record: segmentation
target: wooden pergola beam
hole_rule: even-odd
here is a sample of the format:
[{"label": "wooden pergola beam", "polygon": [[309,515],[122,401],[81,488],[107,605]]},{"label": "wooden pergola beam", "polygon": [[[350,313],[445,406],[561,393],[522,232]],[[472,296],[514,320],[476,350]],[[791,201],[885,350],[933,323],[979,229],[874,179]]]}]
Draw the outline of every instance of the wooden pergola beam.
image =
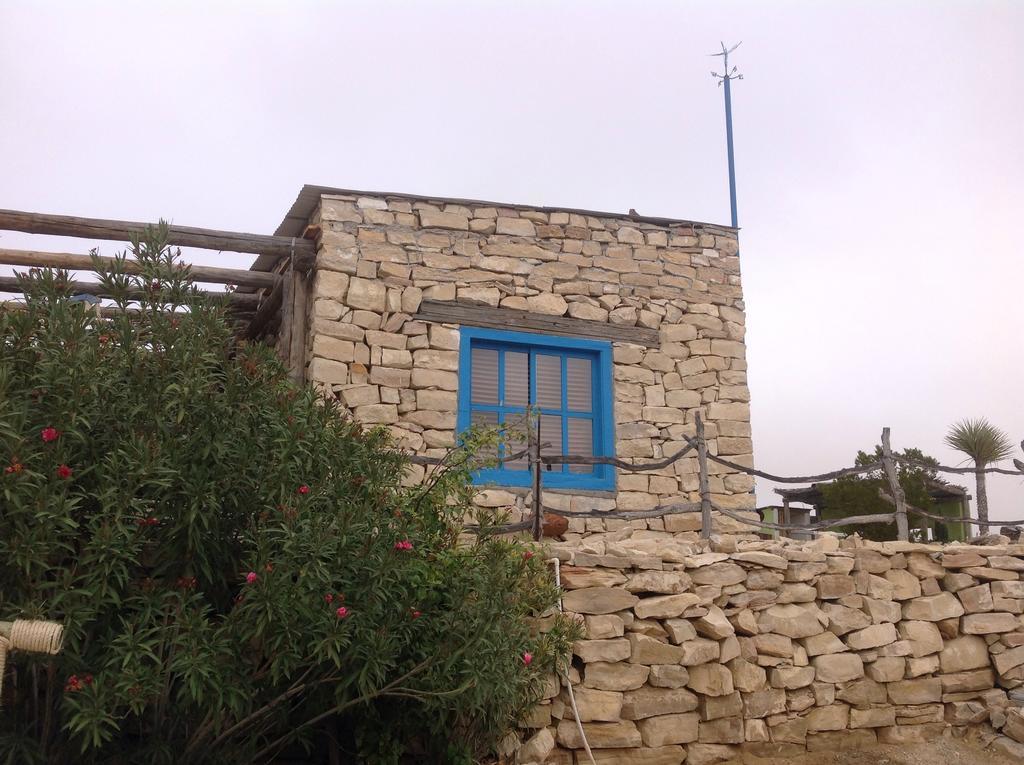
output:
[{"label": "wooden pergola beam", "polygon": [[[94,267],[91,256],[71,253],[49,252],[0,248],[0,264],[4,265],[91,271]],[[258,288],[273,288],[280,277],[273,273],[195,265],[189,264],[189,270],[192,278],[197,281],[228,284]],[[138,263],[128,259],[122,266],[129,273],[139,273]],[[109,265],[114,264],[114,258],[100,257],[102,263]]]},{"label": "wooden pergola beam", "polygon": [[[185,226],[169,225],[167,244],[224,251],[262,254],[279,257],[295,255],[309,261],[315,258],[314,243],[306,239],[218,230]],[[86,218],[0,209],[0,230],[11,230],[30,233],[121,241],[129,241],[132,236],[142,235],[150,224],[139,222]]]},{"label": "wooden pergola beam", "polygon": [[[259,294],[247,293],[200,291],[201,295],[213,299],[227,302],[232,309],[248,311],[253,311],[258,307],[260,300]],[[104,288],[98,283],[90,282],[68,281],[68,289],[74,294],[89,294],[101,298],[109,298],[114,296]],[[18,277],[6,277],[0,277],[0,292],[20,293],[24,290]],[[141,297],[144,293],[140,291],[133,291],[128,294],[133,297]]]}]

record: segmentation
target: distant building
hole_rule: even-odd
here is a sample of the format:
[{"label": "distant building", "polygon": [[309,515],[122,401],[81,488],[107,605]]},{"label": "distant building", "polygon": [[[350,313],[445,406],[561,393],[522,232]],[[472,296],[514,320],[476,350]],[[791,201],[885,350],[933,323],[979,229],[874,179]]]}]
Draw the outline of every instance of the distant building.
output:
[{"label": "distant building", "polygon": [[[784,500],[779,514],[784,522],[802,525],[811,525],[822,520],[842,517],[830,512],[822,487],[827,484],[813,484],[807,487],[775,490]],[[969,502],[971,498],[965,488],[936,481],[928,481],[928,491],[933,503],[928,512],[949,518],[970,517]],[[969,524],[952,520],[943,522],[923,519],[922,529],[925,539],[940,541],[964,541],[970,536]],[[791,533],[794,538],[813,538],[813,531]],[[792,503],[804,504],[811,507],[793,507]],[[773,520],[767,516],[764,520]]]}]

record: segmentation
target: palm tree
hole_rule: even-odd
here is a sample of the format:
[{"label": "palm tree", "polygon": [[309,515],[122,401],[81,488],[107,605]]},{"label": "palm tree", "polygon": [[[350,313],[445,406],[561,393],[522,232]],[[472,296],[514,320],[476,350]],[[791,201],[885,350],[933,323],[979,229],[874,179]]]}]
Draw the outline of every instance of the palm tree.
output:
[{"label": "palm tree", "polygon": [[987,531],[988,511],[985,468],[989,464],[1008,458],[1013,450],[1013,445],[1006,434],[983,418],[974,420],[966,419],[953,425],[944,439],[949,447],[961,452],[974,461],[975,467],[978,525]]}]

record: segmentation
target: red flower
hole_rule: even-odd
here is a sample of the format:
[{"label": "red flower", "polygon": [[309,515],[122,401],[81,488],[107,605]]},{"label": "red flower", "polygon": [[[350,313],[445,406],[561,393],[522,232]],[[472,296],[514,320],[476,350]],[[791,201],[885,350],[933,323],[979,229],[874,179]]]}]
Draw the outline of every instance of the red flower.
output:
[{"label": "red flower", "polygon": [[534,552],[532,551],[527,551],[523,553],[523,559],[526,560],[530,560],[533,556],[534,558]]},{"label": "red flower", "polygon": [[324,597],[324,599],[327,604],[331,604],[333,602],[334,598],[333,594],[329,593],[327,593]]},{"label": "red flower", "polygon": [[23,465],[19,462],[15,460],[12,460],[11,464],[4,469],[5,474],[15,474],[19,473],[23,471]]},{"label": "red flower", "polygon": [[49,443],[58,439],[62,433],[53,427],[47,427],[41,430],[41,438],[44,443]]},{"label": "red flower", "polygon": [[529,666],[532,662],[533,658],[532,654],[529,652],[524,652],[522,655],[522,660],[525,666]]},{"label": "red flower", "polygon": [[349,610],[344,606],[340,606],[336,611],[337,617],[341,619],[347,618],[349,614]]},{"label": "red flower", "polygon": [[256,582],[259,576],[253,571],[249,571],[246,576],[246,581],[248,584],[252,584]]},{"label": "red flower", "polygon": [[61,464],[57,469],[57,476],[62,479],[69,479],[72,475],[72,469],[65,464]]},{"label": "red flower", "polygon": [[396,542],[394,546],[395,550],[405,551],[414,549],[411,542],[407,540],[401,540],[403,541]]},{"label": "red flower", "polygon": [[310,491],[309,485],[304,484],[299,486],[297,491],[301,495],[308,495]]},{"label": "red flower", "polygon": [[412,619],[417,619],[422,615],[420,610],[412,609],[411,611],[411,615]]}]

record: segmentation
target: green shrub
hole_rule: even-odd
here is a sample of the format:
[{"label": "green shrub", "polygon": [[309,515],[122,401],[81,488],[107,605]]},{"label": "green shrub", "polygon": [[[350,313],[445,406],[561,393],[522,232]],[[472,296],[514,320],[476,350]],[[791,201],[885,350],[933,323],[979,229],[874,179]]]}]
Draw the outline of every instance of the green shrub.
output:
[{"label": "green shrub", "polygon": [[[481,533],[473,544],[458,543],[471,496],[471,450],[455,450],[422,486],[402,486],[407,461],[382,429],[365,432],[308,388],[296,388],[268,347],[236,344],[226,313],[199,297],[160,228],[132,246],[140,273],[128,274],[123,260],[100,276],[123,312],[101,320],[89,305],[68,299],[66,273],[43,271],[26,280],[27,310],[0,312],[0,619],[43,618],[66,624],[66,648],[57,658],[15,654],[16,673],[8,672],[0,718],[0,762],[259,762],[296,745],[322,752],[330,740],[361,761],[394,762],[404,754],[425,761],[469,761],[490,749],[539,697],[546,673],[565,657],[578,628],[559,618],[543,634],[530,626],[558,597],[543,562],[521,542]],[[477,448],[490,434],[468,438]]]}]

